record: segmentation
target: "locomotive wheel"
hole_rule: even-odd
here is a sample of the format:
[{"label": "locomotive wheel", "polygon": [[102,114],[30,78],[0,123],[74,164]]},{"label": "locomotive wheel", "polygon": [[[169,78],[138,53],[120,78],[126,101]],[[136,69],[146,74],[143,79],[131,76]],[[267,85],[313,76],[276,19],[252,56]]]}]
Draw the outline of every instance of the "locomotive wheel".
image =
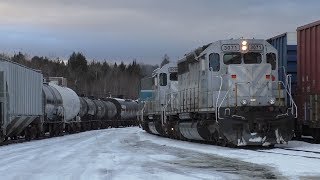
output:
[{"label": "locomotive wheel", "polygon": [[219,143],[219,135],[217,131],[215,131],[211,136],[211,144],[216,145],[220,144]]},{"label": "locomotive wheel", "polygon": [[226,147],[228,143],[227,142],[224,138],[222,139],[220,139],[219,144],[220,146],[225,147]]},{"label": "locomotive wheel", "polygon": [[318,143],[320,142],[320,129],[318,129],[314,128],[312,132],[312,136],[313,136],[315,142]]},{"label": "locomotive wheel", "polygon": [[39,139],[43,136],[44,132],[41,130],[44,128],[41,128],[41,124],[40,123],[36,125],[36,128],[35,139]]},{"label": "locomotive wheel", "polygon": [[52,124],[48,124],[49,132],[49,136],[52,137],[54,136],[53,125]]},{"label": "locomotive wheel", "polygon": [[301,132],[295,132],[294,135],[294,139],[299,140],[301,140],[302,135]]},{"label": "locomotive wheel", "polygon": [[231,148],[235,148],[238,147],[234,144],[230,143],[229,142],[227,146]]},{"label": "locomotive wheel", "polygon": [[219,138],[218,142],[218,146],[219,145],[223,147],[226,147],[228,145],[228,141],[223,135]]}]

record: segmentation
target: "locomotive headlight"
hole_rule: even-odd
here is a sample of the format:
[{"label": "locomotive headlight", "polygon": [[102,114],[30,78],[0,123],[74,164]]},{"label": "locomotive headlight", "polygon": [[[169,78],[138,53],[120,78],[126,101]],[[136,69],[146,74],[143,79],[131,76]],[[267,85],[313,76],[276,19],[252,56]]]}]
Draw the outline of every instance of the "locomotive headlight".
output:
[{"label": "locomotive headlight", "polygon": [[241,51],[245,51],[249,48],[245,45],[244,46],[243,45],[241,49],[243,50]]},{"label": "locomotive headlight", "polygon": [[247,45],[247,41],[242,41],[242,45],[245,46]]},{"label": "locomotive headlight", "polygon": [[273,105],[274,105],[276,101],[275,98],[271,98],[269,101],[270,104]]},{"label": "locomotive headlight", "polygon": [[248,103],[246,99],[242,99],[244,100],[241,100],[241,104],[244,106],[248,104]]}]

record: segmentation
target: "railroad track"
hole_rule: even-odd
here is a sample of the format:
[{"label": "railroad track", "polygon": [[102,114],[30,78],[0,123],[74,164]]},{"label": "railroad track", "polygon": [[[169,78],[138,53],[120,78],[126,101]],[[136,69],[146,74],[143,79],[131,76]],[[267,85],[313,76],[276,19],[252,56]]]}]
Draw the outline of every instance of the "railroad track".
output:
[{"label": "railroad track", "polygon": [[316,151],[302,150],[298,149],[286,148],[278,148],[281,149],[288,150],[302,152],[312,153],[316,154],[320,154],[320,152]]},{"label": "railroad track", "polygon": [[[300,157],[314,159],[320,159],[320,152],[316,151],[303,150],[288,148],[273,148],[275,149],[263,150],[256,150],[254,151],[260,152],[274,154],[284,155],[289,156]],[[299,152],[299,154],[292,154],[289,152]],[[274,151],[278,149],[282,151]]]},{"label": "railroad track", "polygon": [[[6,146],[6,145],[22,143],[33,141],[41,140],[46,139],[57,137],[60,137],[69,135],[76,134],[89,131],[100,130],[104,130],[102,129],[92,129],[90,130],[77,132],[71,133],[63,132],[61,135],[51,136],[48,134],[46,134],[42,136],[37,138],[32,138],[31,140],[27,140],[22,136],[16,138],[18,139],[11,139],[4,141],[0,142],[0,147],[2,146]],[[127,128],[125,127],[119,126],[121,127],[111,127],[114,128]],[[109,129],[111,128],[107,128],[105,129]]]},{"label": "railroad track", "polygon": [[[19,137],[16,139],[12,139],[1,142],[0,141],[0,146],[4,146],[12,144],[15,144],[27,142],[40,140],[44,139],[53,138],[48,135],[45,136],[43,136],[36,139],[28,140],[27,140],[23,137]],[[69,134],[65,134],[61,135],[62,136],[67,135]],[[59,137],[59,136],[55,136],[55,137]]]}]

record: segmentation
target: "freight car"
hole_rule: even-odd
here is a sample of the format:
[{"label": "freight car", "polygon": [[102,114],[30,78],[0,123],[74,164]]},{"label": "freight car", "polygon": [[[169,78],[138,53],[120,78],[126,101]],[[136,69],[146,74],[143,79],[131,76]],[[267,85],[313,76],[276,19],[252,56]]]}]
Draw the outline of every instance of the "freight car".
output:
[{"label": "freight car", "polygon": [[277,49],[278,53],[278,63],[279,79],[282,81],[286,81],[287,74],[290,74],[292,77],[291,81],[292,80],[291,84],[292,84],[290,91],[291,90],[293,97],[295,97],[297,88],[297,33],[295,32],[287,32],[276,36],[266,40]]},{"label": "freight car", "polygon": [[319,101],[320,95],[320,73],[319,75],[320,69],[320,20],[297,28],[297,34],[298,46],[297,50],[298,54],[298,94],[297,99],[298,109],[298,122],[299,128],[297,134],[301,135],[311,135],[316,141],[320,142],[320,105]]},{"label": "freight car", "polygon": [[96,98],[83,97],[79,97],[72,89],[49,82],[43,83],[43,76],[40,72],[21,65],[5,59],[0,59],[0,120],[1,124],[0,135],[0,142],[9,139],[15,139],[19,136],[23,136],[28,140],[47,135],[52,136],[56,136],[68,133],[72,133],[94,129],[98,129],[111,127],[130,126],[137,125],[136,116],[138,109],[138,104],[136,101],[109,97],[100,99]]},{"label": "freight car", "polygon": [[272,146],[278,143],[286,143],[293,137],[294,119],[297,115],[297,108],[290,92],[290,75],[281,81],[278,74],[278,55],[277,50],[264,40],[254,39],[232,39],[217,41],[201,47],[187,54],[175,64],[168,64],[154,71],[153,76],[153,82],[154,95],[151,100],[147,100],[141,111],[140,116],[142,128],[150,133],[177,139],[203,141],[221,145],[241,146],[252,145]]},{"label": "freight car", "polygon": [[[38,71],[34,70],[13,62],[8,61],[4,59],[0,58],[0,121],[1,125],[0,134],[0,142],[10,137],[15,139],[19,135],[25,133],[25,128],[26,130],[31,123],[35,127],[39,127],[43,120],[42,95],[42,83],[43,75]],[[29,132],[25,136],[30,137]]]},{"label": "freight car", "polygon": [[[298,107],[298,118],[296,119],[295,136],[299,139],[301,135],[308,136],[312,136],[316,142],[320,142],[320,122],[318,116],[319,113],[317,101],[318,87],[319,81],[317,80],[318,74],[318,67],[317,63],[320,51],[319,47],[320,39],[319,40],[320,34],[319,27],[320,21],[319,21],[296,28],[298,32],[292,33],[285,33],[266,40],[278,50],[279,54],[279,70],[292,74],[292,89],[291,87],[292,94]],[[281,71],[279,74],[283,74]]]}]

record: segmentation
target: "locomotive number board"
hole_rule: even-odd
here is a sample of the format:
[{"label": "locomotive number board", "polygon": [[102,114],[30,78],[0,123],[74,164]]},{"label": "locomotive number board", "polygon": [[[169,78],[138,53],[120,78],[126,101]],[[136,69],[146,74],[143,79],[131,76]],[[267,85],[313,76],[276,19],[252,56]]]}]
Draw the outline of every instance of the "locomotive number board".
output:
[{"label": "locomotive number board", "polygon": [[172,73],[173,72],[178,72],[178,68],[176,67],[169,67],[168,70],[168,72]]},{"label": "locomotive number board", "polygon": [[263,51],[264,47],[263,44],[249,44],[249,49],[248,47],[249,51]]},{"label": "locomotive number board", "polygon": [[[222,51],[229,52],[236,52],[240,51],[240,45],[238,44],[223,44],[221,47]],[[248,51],[263,51],[264,47],[263,44],[248,44]]]},{"label": "locomotive number board", "polygon": [[222,51],[229,51],[227,52],[232,51],[240,51],[240,45],[238,44],[223,44],[221,47]]}]

